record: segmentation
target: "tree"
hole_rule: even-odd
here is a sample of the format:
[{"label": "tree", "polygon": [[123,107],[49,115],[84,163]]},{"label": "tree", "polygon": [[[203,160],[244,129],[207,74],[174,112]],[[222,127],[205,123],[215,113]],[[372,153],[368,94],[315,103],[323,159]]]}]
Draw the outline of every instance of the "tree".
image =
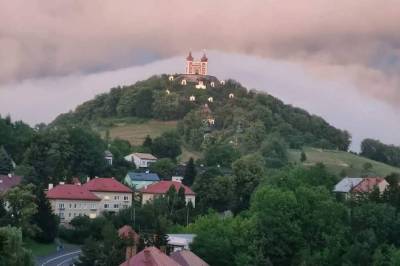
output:
[{"label": "tree", "polygon": [[363,164],[363,169],[367,174],[373,167],[373,165],[369,162],[367,162]]},{"label": "tree", "polygon": [[185,167],[185,169],[183,183],[188,186],[192,186],[195,180],[195,178],[197,174],[196,167],[194,163],[194,160],[191,156]]},{"label": "tree", "polygon": [[283,139],[278,136],[272,135],[270,135],[262,144],[261,149],[261,153],[263,156],[267,167],[276,168],[282,167],[283,166],[287,164],[288,160],[287,149],[287,145]]},{"label": "tree", "polygon": [[53,212],[50,203],[45,194],[43,189],[38,189],[38,194],[36,198],[37,209],[37,213],[33,217],[33,223],[39,228],[39,232],[35,235],[35,239],[40,242],[49,243],[53,242],[57,235],[59,219]]},{"label": "tree", "polygon": [[237,212],[245,209],[249,206],[250,198],[253,192],[265,174],[264,169],[264,162],[263,158],[259,155],[255,154],[251,154],[243,157],[236,161],[232,164],[232,168],[234,173],[233,181],[235,194],[237,198],[236,208],[235,208]]},{"label": "tree", "polygon": [[141,117],[147,118],[152,117],[152,111],[153,113],[152,107],[154,99],[153,98],[153,91],[150,89],[145,88],[139,90],[136,96],[135,107],[135,112],[136,116]]},{"label": "tree", "polygon": [[89,239],[86,239],[84,244],[82,248],[82,252],[76,264],[79,266],[89,266],[98,265],[99,248],[98,241],[97,241],[91,237],[87,238]]},{"label": "tree", "polygon": [[142,145],[142,146],[147,152],[151,152],[152,148],[152,144],[153,142],[151,137],[149,136],[151,135],[147,135]]},{"label": "tree", "polygon": [[8,154],[2,145],[1,147],[0,145],[0,175],[6,175],[12,172],[13,168],[12,162]]},{"label": "tree", "polygon": [[152,151],[155,156],[159,158],[170,158],[174,160],[175,160],[177,156],[181,154],[181,146],[180,148],[181,142],[179,136],[176,131],[168,131],[166,132],[165,132],[160,136],[154,139],[153,142],[152,147]]},{"label": "tree", "polygon": [[176,165],[171,159],[167,158],[162,158],[151,164],[150,164],[149,168],[151,172],[157,173],[161,179],[166,180],[171,180],[171,177],[175,174],[176,166]]},{"label": "tree", "polygon": [[33,266],[34,264],[31,252],[25,248],[22,239],[22,233],[20,228],[12,227],[9,226],[5,227],[0,227],[0,266]]},{"label": "tree", "polygon": [[307,159],[306,153],[302,150],[301,154],[300,159],[301,162],[305,162]]},{"label": "tree", "polygon": [[240,157],[240,153],[233,147],[229,144],[217,144],[215,145],[211,145],[205,152],[205,156],[204,154],[206,164],[209,166],[217,166],[217,165],[221,166],[228,167],[236,160]]},{"label": "tree", "polygon": [[24,236],[34,236],[37,231],[37,227],[31,224],[31,220],[33,215],[37,213],[37,206],[35,202],[36,199],[33,193],[33,185],[27,185],[24,187],[16,187],[12,188],[6,192],[4,200],[8,203],[8,213],[7,215],[11,225],[17,227],[21,228]]}]

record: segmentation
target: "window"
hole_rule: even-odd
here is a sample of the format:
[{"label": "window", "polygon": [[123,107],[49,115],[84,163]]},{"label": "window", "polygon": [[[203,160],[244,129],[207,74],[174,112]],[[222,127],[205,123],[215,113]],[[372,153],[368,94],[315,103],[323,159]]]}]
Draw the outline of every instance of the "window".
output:
[{"label": "window", "polygon": [[60,210],[64,210],[65,209],[64,204],[65,203],[59,203],[59,208]]},{"label": "window", "polygon": [[62,219],[64,219],[64,213],[60,213],[59,217]]},{"label": "window", "polygon": [[119,200],[119,196],[114,196],[114,200]]},{"label": "window", "polygon": [[70,202],[69,206],[70,210],[72,208],[72,204]]},{"label": "window", "polygon": [[130,200],[129,199],[129,197],[128,196],[124,196],[124,201]]},{"label": "window", "polygon": [[74,207],[75,208],[77,208],[77,204],[75,202]]},{"label": "window", "polygon": [[76,213],[74,213],[73,216],[76,217]]},{"label": "window", "polygon": [[104,207],[106,210],[109,206],[109,204],[104,204]]},{"label": "window", "polygon": [[68,215],[70,218],[72,214],[70,213]]},{"label": "window", "polygon": [[114,204],[114,208],[118,209],[119,207],[119,205],[118,204]]}]

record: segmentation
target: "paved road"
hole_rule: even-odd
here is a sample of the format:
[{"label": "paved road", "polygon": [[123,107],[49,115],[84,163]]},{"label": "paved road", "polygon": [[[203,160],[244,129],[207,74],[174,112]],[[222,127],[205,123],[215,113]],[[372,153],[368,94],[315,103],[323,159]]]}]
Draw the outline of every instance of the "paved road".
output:
[{"label": "paved road", "polygon": [[66,248],[65,250],[49,255],[50,256],[36,258],[36,262],[35,265],[38,266],[68,266],[72,265],[74,261],[78,258],[81,252],[82,251],[78,248],[74,248],[70,247],[72,248]]}]

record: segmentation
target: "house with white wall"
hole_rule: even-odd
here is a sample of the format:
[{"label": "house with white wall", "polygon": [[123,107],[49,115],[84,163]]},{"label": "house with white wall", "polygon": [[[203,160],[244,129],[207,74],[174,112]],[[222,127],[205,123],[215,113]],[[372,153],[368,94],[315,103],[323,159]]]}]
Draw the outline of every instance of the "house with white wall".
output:
[{"label": "house with white wall", "polygon": [[126,161],[133,163],[134,163],[137,168],[145,168],[149,167],[151,163],[153,163],[157,161],[157,159],[154,155],[147,153],[133,153],[124,157]]}]

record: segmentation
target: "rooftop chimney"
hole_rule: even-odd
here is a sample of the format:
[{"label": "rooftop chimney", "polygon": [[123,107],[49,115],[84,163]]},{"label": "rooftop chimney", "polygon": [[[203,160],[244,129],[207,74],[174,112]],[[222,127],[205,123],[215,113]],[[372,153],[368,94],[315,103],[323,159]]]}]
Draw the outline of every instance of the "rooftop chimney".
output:
[{"label": "rooftop chimney", "polygon": [[8,176],[10,178],[12,178],[12,173],[9,173]]},{"label": "rooftop chimney", "polygon": [[64,182],[59,182],[60,185],[64,185],[66,183]]},{"label": "rooftop chimney", "polygon": [[48,186],[48,190],[51,190],[53,188],[53,184],[51,183],[49,183]]},{"label": "rooftop chimney", "polygon": [[86,182],[87,183],[90,181],[90,177],[88,176],[87,175]]}]

